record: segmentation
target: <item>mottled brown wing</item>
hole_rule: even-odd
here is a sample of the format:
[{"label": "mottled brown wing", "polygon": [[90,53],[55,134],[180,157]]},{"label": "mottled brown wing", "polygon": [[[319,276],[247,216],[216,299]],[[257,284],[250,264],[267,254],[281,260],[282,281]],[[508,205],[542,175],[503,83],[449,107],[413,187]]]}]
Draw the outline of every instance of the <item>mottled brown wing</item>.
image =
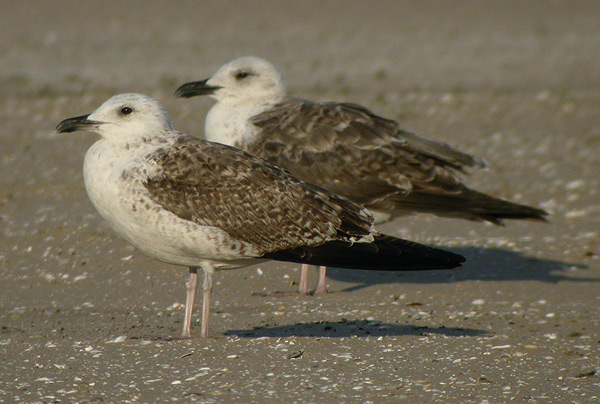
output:
[{"label": "mottled brown wing", "polygon": [[[359,105],[350,103],[337,104],[343,109],[348,112],[352,110],[356,113],[369,117],[372,123],[370,125],[373,130],[388,130],[389,139],[393,139],[392,142],[399,143],[422,156],[426,156],[435,160],[439,165],[451,168],[465,172],[469,167],[482,168],[487,167],[487,163],[481,158],[457,150],[445,142],[438,141],[422,137],[402,129],[396,121],[390,120],[376,115],[367,109]],[[335,102],[327,104],[335,106]]]},{"label": "mottled brown wing", "polygon": [[287,98],[272,109],[253,118],[253,122],[262,133],[256,141],[244,145],[244,149],[290,171],[305,180],[342,195],[364,206],[387,210],[398,209],[398,200],[416,190],[434,193],[446,193],[461,192],[462,186],[454,171],[471,166],[483,166],[483,161],[455,150],[446,144],[425,139],[401,130],[396,122],[379,117],[356,104],[318,103],[292,98]]},{"label": "mottled brown wing", "polygon": [[331,240],[347,241],[370,234],[372,218],[365,210],[345,199],[298,180],[287,172],[272,165],[264,160],[234,148],[185,136],[181,138],[170,148],[149,155],[148,159],[156,164],[158,170],[144,183],[151,198],[164,208],[182,218],[204,226],[213,226],[223,230],[233,237],[255,245],[260,252],[265,253],[302,246],[316,246]]}]

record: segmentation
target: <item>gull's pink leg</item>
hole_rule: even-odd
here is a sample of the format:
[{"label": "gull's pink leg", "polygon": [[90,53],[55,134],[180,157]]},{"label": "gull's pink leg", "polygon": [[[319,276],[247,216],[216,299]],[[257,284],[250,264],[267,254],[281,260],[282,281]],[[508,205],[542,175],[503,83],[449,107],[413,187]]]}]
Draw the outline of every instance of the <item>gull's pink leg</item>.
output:
[{"label": "gull's pink leg", "polygon": [[314,295],[319,295],[327,293],[326,284],[326,266],[320,266],[319,269],[319,278],[317,286],[315,290]]},{"label": "gull's pink leg", "polygon": [[300,281],[299,286],[299,291],[298,293],[302,295],[307,295],[309,294],[308,285],[308,271],[309,265],[307,264],[302,264],[301,269]]},{"label": "gull's pink leg", "polygon": [[201,337],[206,338],[209,334],[209,316],[213,283],[213,273],[205,270],[204,273],[205,275],[202,289],[203,291],[203,309],[202,320]]},{"label": "gull's pink leg", "polygon": [[189,267],[189,275],[188,279],[186,283],[186,300],[184,320],[183,325],[182,338],[191,338],[191,327],[193,307],[195,298],[196,291],[198,283],[197,267]]}]

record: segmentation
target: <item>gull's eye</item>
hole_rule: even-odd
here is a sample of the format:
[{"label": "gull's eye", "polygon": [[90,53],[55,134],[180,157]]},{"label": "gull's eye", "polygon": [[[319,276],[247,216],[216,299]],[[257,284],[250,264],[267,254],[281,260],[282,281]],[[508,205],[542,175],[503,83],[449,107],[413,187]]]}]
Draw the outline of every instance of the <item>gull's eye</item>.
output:
[{"label": "gull's eye", "polygon": [[241,71],[237,72],[235,77],[239,80],[239,79],[243,79],[251,75],[250,74],[250,73],[246,71]]},{"label": "gull's eye", "polygon": [[122,107],[120,111],[122,115],[127,115],[131,113],[132,113],[132,109],[133,108],[125,106],[127,107]]}]

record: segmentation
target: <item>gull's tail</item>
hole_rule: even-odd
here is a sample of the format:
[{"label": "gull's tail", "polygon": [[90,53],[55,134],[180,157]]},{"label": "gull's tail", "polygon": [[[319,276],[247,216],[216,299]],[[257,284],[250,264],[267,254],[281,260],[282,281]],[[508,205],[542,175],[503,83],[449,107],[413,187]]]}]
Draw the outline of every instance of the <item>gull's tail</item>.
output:
[{"label": "gull's tail", "polygon": [[410,271],[460,268],[465,259],[463,256],[443,250],[430,247],[413,242],[384,235],[376,236],[373,243],[356,243],[352,244],[340,241],[332,241],[316,247],[301,247],[269,253],[261,257],[276,260],[294,262],[313,265],[353,269],[395,271]]},{"label": "gull's tail", "polygon": [[473,220],[488,221],[501,226],[504,219],[524,219],[546,221],[547,212],[541,209],[496,198],[464,187],[459,192],[453,193],[448,192],[440,193],[426,192],[417,190],[406,196],[397,197],[394,202],[397,209],[402,210],[425,212],[447,217],[455,217]]}]

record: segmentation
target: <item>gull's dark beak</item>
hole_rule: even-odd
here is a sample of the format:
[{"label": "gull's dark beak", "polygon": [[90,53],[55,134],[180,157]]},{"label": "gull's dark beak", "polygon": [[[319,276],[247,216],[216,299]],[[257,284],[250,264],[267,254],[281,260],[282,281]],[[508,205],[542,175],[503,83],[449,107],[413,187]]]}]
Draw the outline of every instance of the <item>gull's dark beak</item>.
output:
[{"label": "gull's dark beak", "polygon": [[57,125],[56,130],[57,133],[67,133],[82,130],[88,130],[93,127],[97,127],[100,122],[88,120],[89,113],[88,115],[86,115],[70,118],[64,120]]},{"label": "gull's dark beak", "polygon": [[199,81],[186,83],[178,88],[175,94],[176,97],[181,98],[190,98],[196,96],[206,95],[210,95],[219,89],[223,87],[219,86],[213,86],[207,85],[208,78],[205,80]]}]

